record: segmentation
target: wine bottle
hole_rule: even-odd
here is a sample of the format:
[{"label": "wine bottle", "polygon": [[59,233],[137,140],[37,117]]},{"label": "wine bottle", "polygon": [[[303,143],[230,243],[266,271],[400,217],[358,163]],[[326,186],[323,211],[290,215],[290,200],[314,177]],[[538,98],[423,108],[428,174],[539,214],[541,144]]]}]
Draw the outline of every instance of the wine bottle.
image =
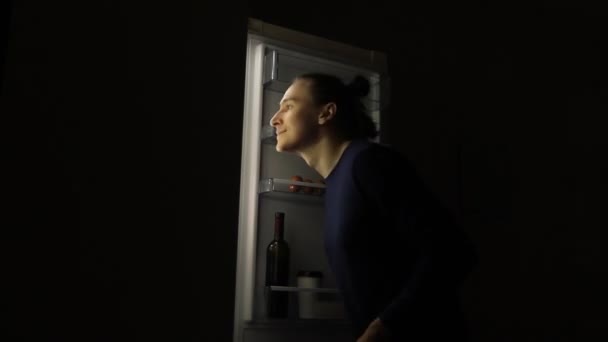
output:
[{"label": "wine bottle", "polygon": [[267,291],[267,316],[273,318],[286,318],[288,313],[288,293],[284,291],[271,291],[268,286],[287,286],[289,278],[289,247],[284,238],[284,213],[280,212],[275,212],[274,239],[269,243],[266,253],[266,281],[265,283]]}]

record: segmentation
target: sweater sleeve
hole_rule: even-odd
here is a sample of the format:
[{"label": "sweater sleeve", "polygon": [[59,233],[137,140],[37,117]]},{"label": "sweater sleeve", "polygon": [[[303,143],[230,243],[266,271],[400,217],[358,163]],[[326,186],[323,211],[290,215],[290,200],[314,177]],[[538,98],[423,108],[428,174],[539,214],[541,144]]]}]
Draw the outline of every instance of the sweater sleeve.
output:
[{"label": "sweater sleeve", "polygon": [[372,212],[379,216],[377,221],[391,228],[391,237],[398,239],[399,245],[410,250],[396,252],[395,257],[405,259],[407,254],[411,259],[407,268],[404,261],[403,268],[393,271],[406,273],[401,278],[405,280],[399,292],[379,315],[380,319],[391,332],[404,328],[405,323],[411,320],[422,306],[445,293],[455,290],[475,263],[476,256],[471,244],[462,230],[451,218],[449,213],[424,185],[412,166],[402,157],[395,152],[384,150],[376,151],[370,150],[362,153],[357,157],[353,165],[353,173],[356,185],[360,190]]}]

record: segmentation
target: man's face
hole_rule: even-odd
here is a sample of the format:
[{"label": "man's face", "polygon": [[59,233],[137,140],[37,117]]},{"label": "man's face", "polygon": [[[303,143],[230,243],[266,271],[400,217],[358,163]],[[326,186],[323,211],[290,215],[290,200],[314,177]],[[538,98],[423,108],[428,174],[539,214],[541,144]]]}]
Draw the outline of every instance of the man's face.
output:
[{"label": "man's face", "polygon": [[309,88],[309,81],[305,80],[297,80],[286,91],[280,103],[280,108],[270,120],[270,124],[275,128],[277,135],[277,141],[276,150],[280,152],[286,151],[291,152],[296,151],[304,147],[316,137],[318,132],[318,126],[317,122],[319,109],[314,105]]}]

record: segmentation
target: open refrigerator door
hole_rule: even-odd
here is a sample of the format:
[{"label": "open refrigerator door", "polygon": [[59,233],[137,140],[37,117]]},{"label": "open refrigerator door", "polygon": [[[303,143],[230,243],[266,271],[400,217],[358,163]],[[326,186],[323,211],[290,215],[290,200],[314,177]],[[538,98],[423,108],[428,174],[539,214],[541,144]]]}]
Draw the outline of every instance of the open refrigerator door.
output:
[{"label": "open refrigerator door", "polygon": [[[278,109],[281,98],[295,76],[309,72],[320,72],[334,75],[349,83],[358,74],[370,80],[370,92],[363,102],[380,132],[379,141],[383,138],[380,126],[382,110],[388,100],[385,56],[375,51],[365,50],[282,28],[251,19],[248,37],[244,112],[243,143],[235,305],[234,342],[251,341],[352,341],[352,335],[334,279],[327,263],[323,244],[324,190],[322,178],[297,155],[276,152],[276,135],[269,122]],[[285,239],[290,249],[288,286],[265,286],[266,249],[273,236],[275,212],[284,212]],[[286,292],[288,299],[288,312],[285,318],[267,318],[266,298],[271,291]]]}]

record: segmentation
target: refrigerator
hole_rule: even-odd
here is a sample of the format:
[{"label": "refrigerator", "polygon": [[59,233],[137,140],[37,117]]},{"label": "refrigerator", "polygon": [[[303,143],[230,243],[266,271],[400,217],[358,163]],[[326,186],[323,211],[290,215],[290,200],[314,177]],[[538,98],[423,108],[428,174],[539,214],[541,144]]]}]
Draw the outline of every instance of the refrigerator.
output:
[{"label": "refrigerator", "polygon": [[[234,342],[315,341],[353,341],[351,327],[344,314],[344,308],[326,259],[323,242],[324,197],[320,175],[295,154],[276,152],[276,135],[269,122],[278,109],[281,98],[295,76],[309,72],[322,72],[332,74],[349,83],[357,74],[366,77],[370,82],[370,93],[363,101],[380,133],[376,141],[383,141],[381,120],[389,98],[386,57],[382,52],[368,50],[270,24],[251,18],[248,26],[245,87],[237,263],[235,291]],[[266,249],[273,238],[275,212],[284,212],[285,239],[290,247],[289,286],[265,287]],[[288,293],[288,318],[267,318],[265,297],[271,291],[284,291]],[[315,271],[323,277],[314,287],[298,287],[297,275],[299,271]],[[290,180],[296,175],[313,183]],[[290,191],[290,185],[300,186],[298,192]]]}]

